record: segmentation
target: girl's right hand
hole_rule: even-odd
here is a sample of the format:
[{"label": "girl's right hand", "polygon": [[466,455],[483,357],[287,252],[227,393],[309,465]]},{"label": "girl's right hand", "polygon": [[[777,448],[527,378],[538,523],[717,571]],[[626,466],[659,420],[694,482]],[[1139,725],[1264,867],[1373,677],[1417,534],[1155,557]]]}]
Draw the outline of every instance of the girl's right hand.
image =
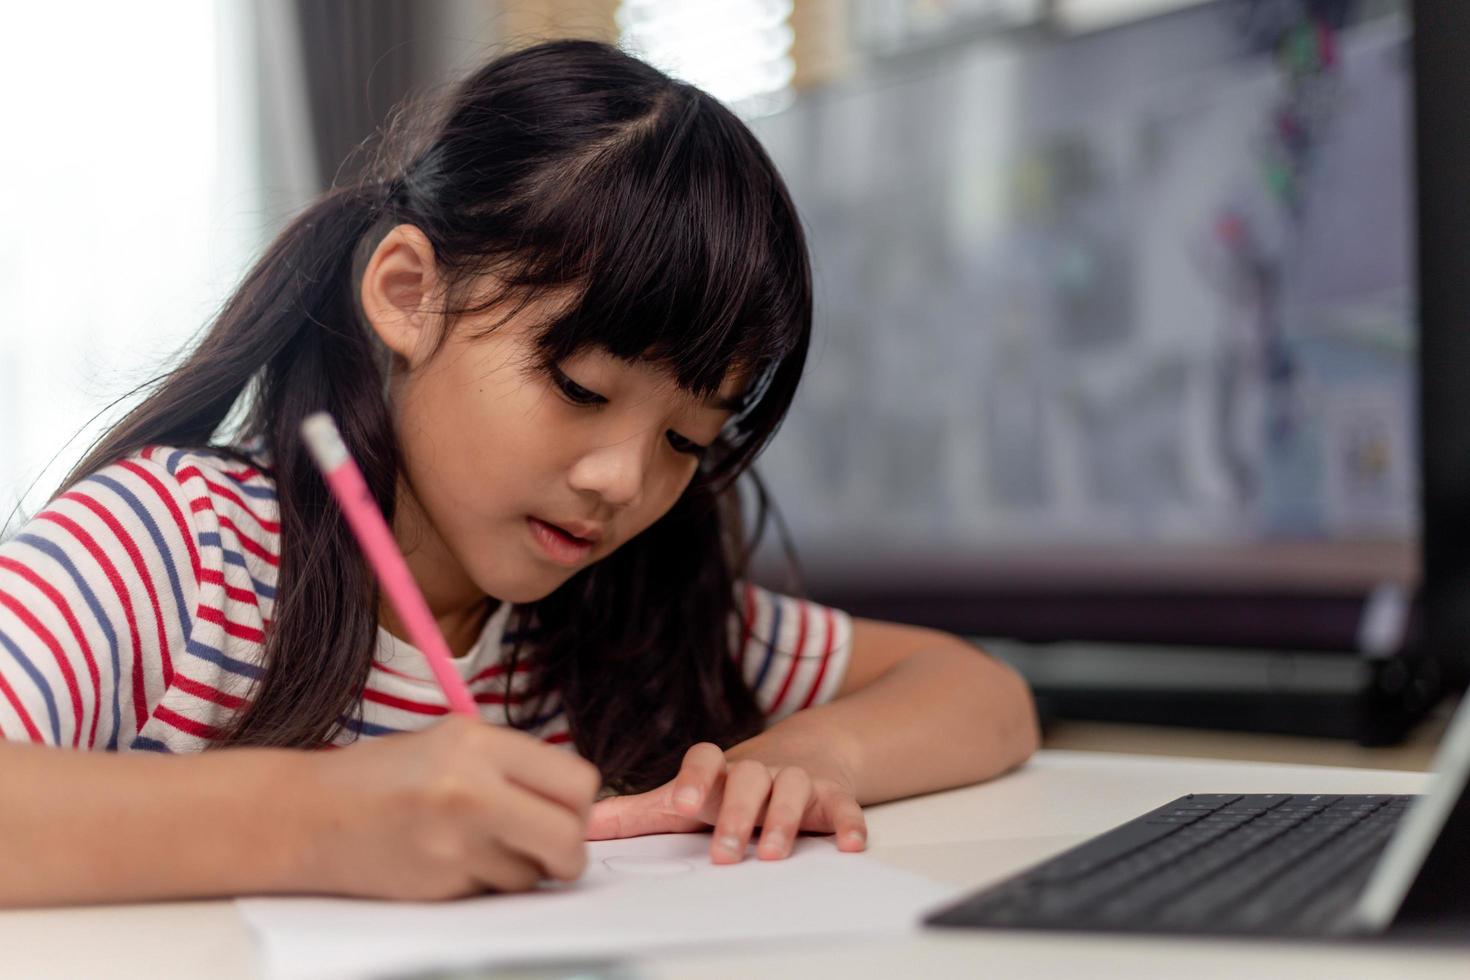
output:
[{"label": "girl's right hand", "polygon": [[303,813],[304,838],[298,839],[302,890],[403,900],[452,899],[489,890],[518,891],[530,889],[544,877],[575,880],[585,868],[588,813],[602,782],[595,766],[521,731],[455,715],[423,731],[364,740],[338,750],[304,753],[305,776],[298,800],[287,804]]}]

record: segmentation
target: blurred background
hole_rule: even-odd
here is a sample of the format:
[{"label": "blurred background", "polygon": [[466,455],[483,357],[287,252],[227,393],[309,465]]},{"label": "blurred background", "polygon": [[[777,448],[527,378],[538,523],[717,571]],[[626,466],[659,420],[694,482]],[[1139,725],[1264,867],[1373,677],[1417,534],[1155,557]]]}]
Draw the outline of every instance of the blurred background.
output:
[{"label": "blurred background", "polygon": [[[611,40],[725,101],[748,121],[785,175],[810,234],[817,286],[817,339],[794,413],[759,466],[791,531],[811,596],[868,615],[934,625],[975,637],[1025,670],[1056,716],[1145,720],[1395,741],[1439,691],[1414,658],[1422,579],[1412,11],[1405,0],[155,0],[146,4],[22,5],[0,76],[14,100],[0,277],[0,501],[13,532],[140,385],[198,332],[269,238],[304,203],[363,163],[359,149],[400,98],[446,86],[496,53],[547,37]],[[759,576],[796,588],[767,548]]]}]

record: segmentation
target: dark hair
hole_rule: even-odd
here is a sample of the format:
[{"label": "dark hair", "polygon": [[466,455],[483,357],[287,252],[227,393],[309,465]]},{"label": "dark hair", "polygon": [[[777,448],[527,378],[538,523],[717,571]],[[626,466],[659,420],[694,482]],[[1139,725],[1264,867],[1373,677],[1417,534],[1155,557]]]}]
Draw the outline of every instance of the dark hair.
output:
[{"label": "dark hair", "polygon": [[[576,747],[620,791],[638,791],[672,777],[687,746],[704,739],[728,746],[761,730],[763,718],[730,653],[731,619],[744,615],[734,593],[766,518],[766,494],[758,482],[756,533],[745,540],[737,485],[789,409],[805,361],[811,329],[811,282],[805,242],[793,204],[771,161],[746,127],[716,100],[603,43],[565,41],[542,44],[495,59],[461,82],[434,116],[400,110],[360,183],[334,188],[289,224],[252,269],[199,342],[75,467],[62,486],[153,443],[208,447],[233,411],[241,412],[238,435],[269,450],[280,506],[281,540],[277,605],[265,639],[265,672],[219,744],[309,747],[333,740],[359,704],[376,646],[378,587],[299,438],[300,421],[316,410],[332,411],[384,514],[392,518],[401,457],[384,392],[381,346],[358,316],[352,260],[380,231],[404,222],[423,231],[450,286],[445,323],[464,311],[475,275],[492,270],[518,308],[552,291],[571,296],[536,333],[536,352],[553,362],[593,345],[623,359],[650,358],[668,369],[683,390],[702,397],[715,392],[733,367],[754,380],[747,402],[672,508],[645,532],[541,600],[518,607],[511,667],[529,642],[532,711],[507,721],[526,728],[559,691]],[[213,447],[246,458],[235,446]]]}]

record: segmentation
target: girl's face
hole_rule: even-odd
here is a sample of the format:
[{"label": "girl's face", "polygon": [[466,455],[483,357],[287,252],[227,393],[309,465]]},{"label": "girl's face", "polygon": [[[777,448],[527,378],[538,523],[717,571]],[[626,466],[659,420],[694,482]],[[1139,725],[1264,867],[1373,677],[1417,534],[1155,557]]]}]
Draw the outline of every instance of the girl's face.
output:
[{"label": "girl's face", "polygon": [[[740,378],[729,377],[717,398],[703,404],[675,386],[670,375],[656,364],[622,361],[601,349],[587,349],[547,370],[535,355],[533,329],[546,311],[528,307],[483,337],[474,334],[504,315],[496,309],[460,318],[441,350],[429,357],[434,331],[424,330],[393,347],[409,364],[395,372],[390,393],[405,468],[394,531],[435,613],[447,613],[490,596],[519,604],[545,597],[578,571],[603,558],[650,526],[671,508],[697,471],[700,449],[712,443],[731,416]],[[364,281],[364,312],[373,320],[368,294],[374,269],[371,262]],[[374,323],[386,342],[396,334]]]}]

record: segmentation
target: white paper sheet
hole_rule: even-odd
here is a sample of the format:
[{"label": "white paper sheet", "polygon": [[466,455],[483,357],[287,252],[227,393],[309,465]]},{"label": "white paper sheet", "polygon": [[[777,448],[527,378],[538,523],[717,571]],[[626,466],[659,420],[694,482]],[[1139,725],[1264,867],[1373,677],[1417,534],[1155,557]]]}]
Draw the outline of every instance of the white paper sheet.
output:
[{"label": "white paper sheet", "polygon": [[575,884],[548,884],[531,893],[487,896],[446,903],[407,903],[321,898],[241,899],[238,907],[257,939],[265,974],[279,980],[333,980],[396,976],[430,967],[551,960],[586,957],[631,957],[677,946],[741,944],[839,934],[900,934],[917,929],[921,914],[956,895],[958,888],[885,866],[864,855],[838,852],[832,837],[800,837],[791,857],[777,861],[756,860],[753,847],[741,864],[716,866],[708,860],[709,834],[678,834],[589,843],[589,869]]}]

